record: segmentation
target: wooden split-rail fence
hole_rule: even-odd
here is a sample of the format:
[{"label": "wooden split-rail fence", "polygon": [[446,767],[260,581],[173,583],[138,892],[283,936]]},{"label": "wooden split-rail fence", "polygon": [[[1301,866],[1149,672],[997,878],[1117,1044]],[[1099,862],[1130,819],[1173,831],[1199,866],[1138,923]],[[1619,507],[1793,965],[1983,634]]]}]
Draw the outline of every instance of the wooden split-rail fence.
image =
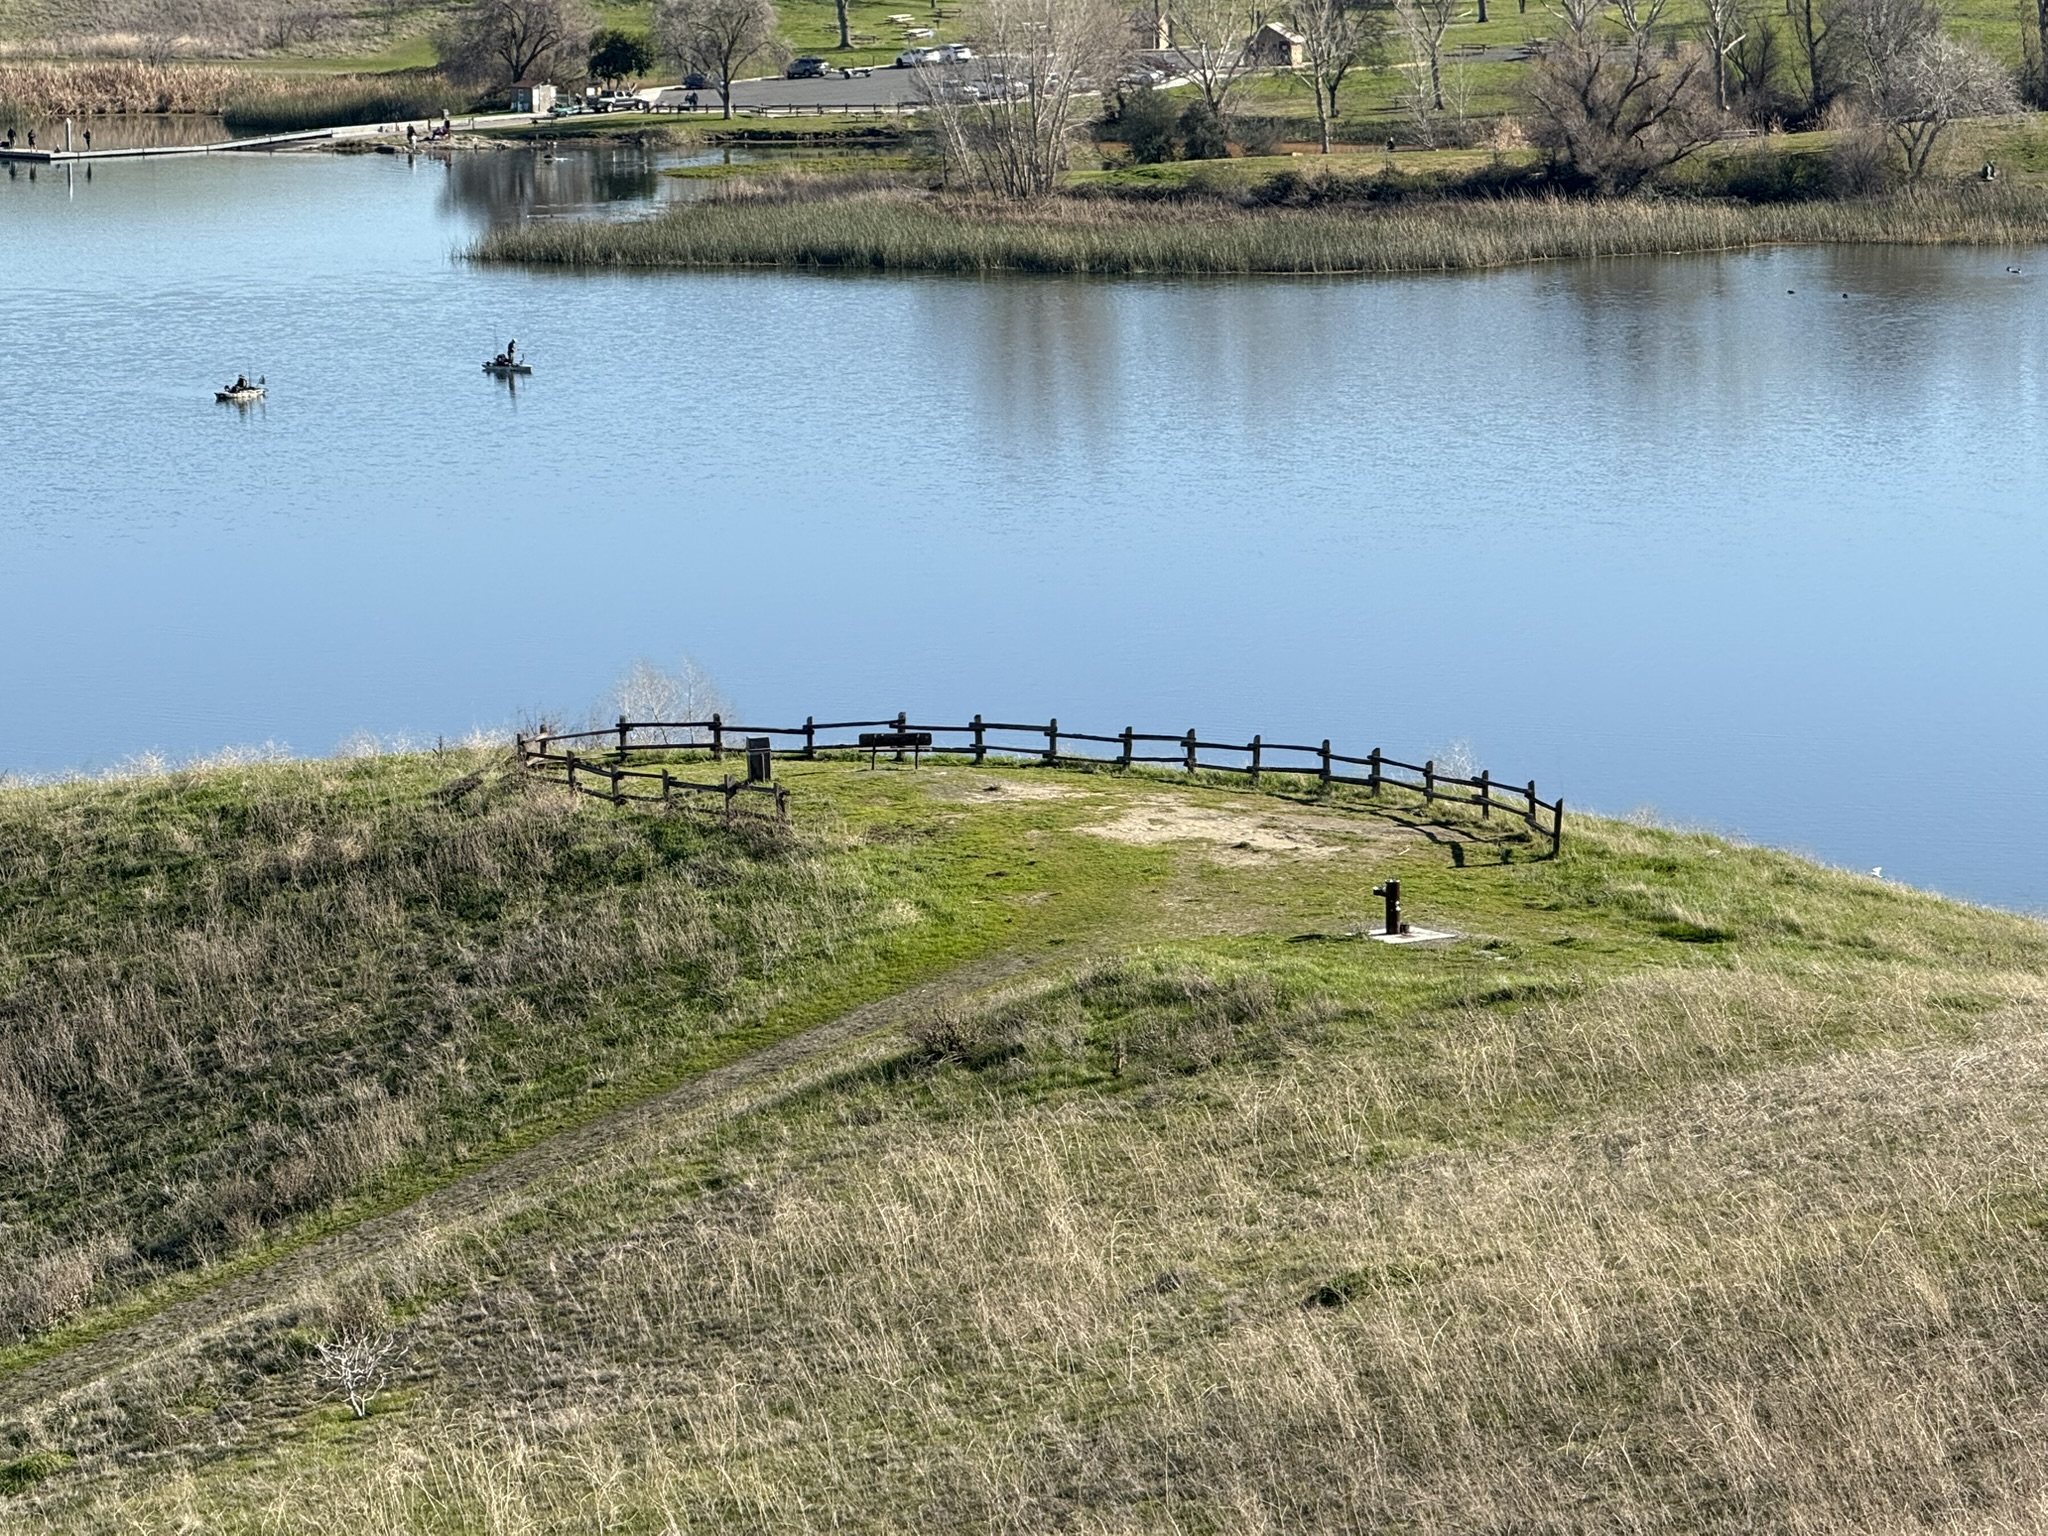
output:
[{"label": "wooden split-rail fence", "polygon": [[543,731],[517,737],[518,760],[526,769],[619,804],[631,800],[672,803],[679,797],[721,794],[728,819],[738,806],[770,796],[776,816],[787,819],[787,792],[768,780],[724,775],[718,783],[690,781],[668,767],[630,766],[635,753],[704,751],[717,762],[752,738],[768,742],[771,750],[809,760],[825,755],[922,752],[972,759],[1117,766],[1155,765],[1245,777],[1254,786],[1271,775],[1364,788],[1376,795],[1389,786],[1418,791],[1426,804],[1441,802],[1473,806],[1488,820],[1497,812],[1520,819],[1559,852],[1565,811],[1563,796],[1545,801],[1533,780],[1523,783],[1495,779],[1487,770],[1469,777],[1440,771],[1433,760],[1416,765],[1389,756],[1377,747],[1363,757],[1336,752],[1328,738],[1315,745],[1267,741],[1258,734],[1245,743],[1204,740],[1193,729],[1178,735],[1139,732],[1129,726],[1113,736],[1067,730],[1055,718],[1044,724],[989,721],[978,715],[965,725],[916,724],[903,712],[890,719],[822,722],[808,716],[802,726],[767,727],[729,723],[716,713],[704,721],[618,721],[611,727],[575,732]]}]

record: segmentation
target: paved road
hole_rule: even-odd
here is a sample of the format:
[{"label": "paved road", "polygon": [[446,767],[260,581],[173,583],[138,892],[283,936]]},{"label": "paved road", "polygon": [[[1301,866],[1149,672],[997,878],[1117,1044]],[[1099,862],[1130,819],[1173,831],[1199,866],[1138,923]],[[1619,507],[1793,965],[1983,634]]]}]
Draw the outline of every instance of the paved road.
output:
[{"label": "paved road", "polygon": [[[916,69],[877,67],[869,74],[843,78],[836,74],[824,79],[785,80],[775,76],[734,82],[733,103],[735,110],[790,110],[798,112],[843,110],[849,107],[862,110],[890,110],[922,104],[924,98]],[[697,91],[700,112],[718,112],[720,101],[716,88]],[[685,94],[679,86],[662,90],[656,98],[663,108],[679,103]]]}]

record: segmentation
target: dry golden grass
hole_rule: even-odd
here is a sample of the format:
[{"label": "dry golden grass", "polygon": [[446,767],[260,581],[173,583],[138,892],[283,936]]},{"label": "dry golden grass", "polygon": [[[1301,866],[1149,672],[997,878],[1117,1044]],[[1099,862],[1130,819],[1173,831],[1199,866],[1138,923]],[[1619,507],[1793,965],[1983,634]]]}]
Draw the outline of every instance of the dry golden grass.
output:
[{"label": "dry golden grass", "polygon": [[217,1260],[400,1169],[442,1167],[619,1076],[654,1069],[760,978],[821,939],[829,945],[865,902],[858,879],[776,833],[701,827],[683,820],[623,822],[517,777],[502,754],[464,751],[411,760],[287,764],[7,791],[0,799],[0,1343],[41,1334],[93,1297]]},{"label": "dry golden grass", "polygon": [[[50,1511],[47,1529],[198,1526],[221,1531],[593,1532],[616,1529],[1130,1531],[1841,1531],[2026,1528],[2048,1487],[2041,1237],[2048,1152],[2035,1109],[2048,1086],[2048,991],[2036,976],[1896,971],[1854,977],[1840,1005],[1856,1027],[1921,1042],[1740,1071],[1819,1047],[1835,980],[1736,969],[1631,976],[1577,999],[1443,1017],[1401,1053],[1385,1041],[1313,1046],[1116,1096],[1021,1092],[951,1065],[853,1082],[710,1147],[625,1148],[481,1239],[395,1258],[383,1279],[411,1308],[422,1395],[328,1460],[302,1446],[283,1479],[256,1467],[186,1470],[144,1494]],[[1548,1128],[1511,1133],[1536,1104]]]}]

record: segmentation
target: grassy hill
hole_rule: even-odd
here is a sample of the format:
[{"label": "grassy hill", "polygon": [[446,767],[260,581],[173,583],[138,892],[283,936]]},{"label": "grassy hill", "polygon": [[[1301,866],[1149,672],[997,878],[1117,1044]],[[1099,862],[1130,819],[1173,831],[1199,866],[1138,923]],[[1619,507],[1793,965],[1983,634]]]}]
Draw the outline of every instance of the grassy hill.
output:
[{"label": "grassy hill", "polygon": [[[0,793],[0,1081],[8,1100],[0,1253],[16,1288],[68,1254],[74,1289],[29,1285],[0,1368],[0,1530],[408,1531],[1690,1531],[2020,1529],[2048,1499],[2042,1093],[2048,1086],[2048,929],[1711,837],[1581,819],[1553,861],[1512,822],[1271,782],[1262,790],[1101,771],[787,763],[793,830],[618,809],[520,783],[487,753],[251,767]],[[386,1337],[389,1381],[358,1419],[319,1374],[322,1343]],[[1397,949],[1359,937],[1390,874],[1452,945]]]}]

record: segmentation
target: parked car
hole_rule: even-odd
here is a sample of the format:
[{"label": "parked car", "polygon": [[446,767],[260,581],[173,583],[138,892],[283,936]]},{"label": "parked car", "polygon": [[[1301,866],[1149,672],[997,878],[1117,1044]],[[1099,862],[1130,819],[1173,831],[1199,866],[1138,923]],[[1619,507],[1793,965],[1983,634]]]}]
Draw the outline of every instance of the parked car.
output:
[{"label": "parked car", "polygon": [[962,42],[943,46],[938,50],[947,61],[958,62],[971,61],[975,56],[970,46]]},{"label": "parked car", "polygon": [[942,49],[935,48],[910,48],[899,54],[894,62],[895,68],[910,68],[922,64],[935,64],[944,61],[945,56]]},{"label": "parked car", "polygon": [[701,72],[691,72],[684,77],[681,84],[685,90],[694,91],[701,91],[715,89],[715,82]]},{"label": "parked car", "polygon": [[638,96],[627,93],[615,93],[607,95],[600,95],[591,100],[591,110],[598,112],[638,112],[646,110],[646,103]]},{"label": "parked car", "polygon": [[821,79],[827,76],[829,67],[826,60],[817,56],[801,56],[791,61],[786,67],[784,73],[786,79]]},{"label": "parked car", "polygon": [[580,101],[566,101],[555,104],[550,110],[549,116],[559,118],[578,115],[583,115],[586,109]]}]

